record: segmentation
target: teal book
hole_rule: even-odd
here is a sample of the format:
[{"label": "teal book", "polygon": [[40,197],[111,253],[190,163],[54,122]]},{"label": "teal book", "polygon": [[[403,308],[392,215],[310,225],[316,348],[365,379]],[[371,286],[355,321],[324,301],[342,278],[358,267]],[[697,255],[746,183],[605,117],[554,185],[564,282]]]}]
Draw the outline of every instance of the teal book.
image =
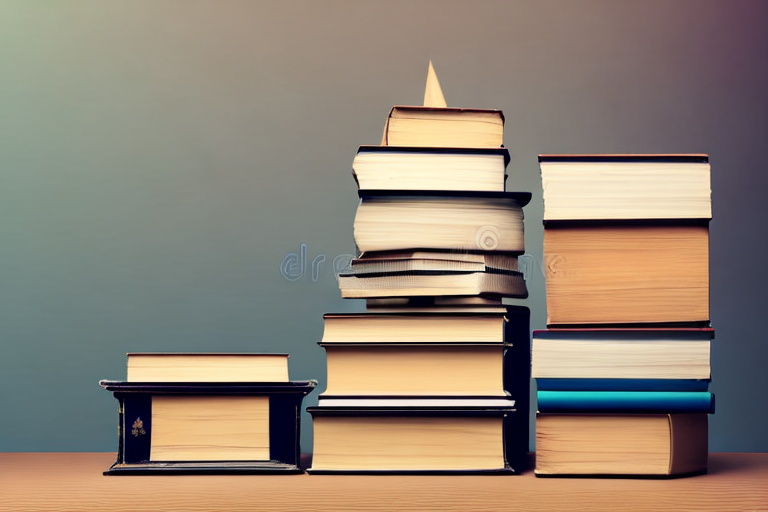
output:
[{"label": "teal book", "polygon": [[628,378],[535,378],[538,391],[685,391],[692,392],[696,391],[703,392],[707,391],[711,379],[650,379]]},{"label": "teal book", "polygon": [[649,413],[653,412],[662,413],[714,413],[714,395],[708,392],[662,391],[537,391],[538,411],[542,413],[557,412],[638,412]]}]

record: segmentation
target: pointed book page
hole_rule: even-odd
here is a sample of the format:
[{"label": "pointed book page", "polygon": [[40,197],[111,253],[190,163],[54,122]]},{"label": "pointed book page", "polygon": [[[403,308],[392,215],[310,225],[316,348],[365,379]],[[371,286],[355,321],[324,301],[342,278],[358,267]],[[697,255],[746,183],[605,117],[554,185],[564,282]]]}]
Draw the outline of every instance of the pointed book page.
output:
[{"label": "pointed book page", "polygon": [[447,106],[440,84],[431,61],[429,61],[423,106],[413,106],[395,105],[389,113],[384,129],[381,146],[436,148],[499,148],[503,146],[504,115],[500,110],[468,108],[452,108]]},{"label": "pointed book page", "polygon": [[424,95],[423,106],[428,107],[445,108],[447,105],[438,79],[431,60],[429,62],[427,78]]}]

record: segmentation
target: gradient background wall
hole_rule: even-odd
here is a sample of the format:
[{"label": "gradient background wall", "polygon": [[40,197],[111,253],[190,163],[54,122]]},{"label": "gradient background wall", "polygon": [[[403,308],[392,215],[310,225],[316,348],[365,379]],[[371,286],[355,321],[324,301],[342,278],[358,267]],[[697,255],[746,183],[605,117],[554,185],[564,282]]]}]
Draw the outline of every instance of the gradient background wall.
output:
[{"label": "gradient background wall", "polygon": [[[325,380],[325,354],[316,344],[323,332],[322,313],[363,310],[362,301],[341,301],[331,264],[335,257],[353,253],[352,223],[358,199],[349,168],[358,145],[379,143],[385,117],[392,105],[421,103],[428,59],[433,60],[450,106],[502,109],[506,115],[505,144],[511,149],[509,188],[534,192],[526,214],[526,246],[534,262],[542,258],[542,205],[538,153],[636,152],[707,152],[711,157],[714,218],[711,224],[711,313],[717,336],[712,348],[713,384],[719,404],[710,424],[711,451],[768,451],[766,302],[768,249],[765,146],[768,142],[768,3],[759,1],[389,1],[385,2],[174,0],[32,2],[21,0],[0,2],[0,451],[116,451],[116,401],[96,384],[100,378],[124,379],[126,351],[275,351],[291,353],[291,378]],[[544,328],[546,306],[542,271],[537,264],[529,280],[532,328]],[[307,273],[291,282],[280,274],[285,255],[300,253],[301,243],[307,245]],[[322,254],[326,259],[313,279],[310,262]],[[311,428],[305,416],[304,450],[311,445]]]}]

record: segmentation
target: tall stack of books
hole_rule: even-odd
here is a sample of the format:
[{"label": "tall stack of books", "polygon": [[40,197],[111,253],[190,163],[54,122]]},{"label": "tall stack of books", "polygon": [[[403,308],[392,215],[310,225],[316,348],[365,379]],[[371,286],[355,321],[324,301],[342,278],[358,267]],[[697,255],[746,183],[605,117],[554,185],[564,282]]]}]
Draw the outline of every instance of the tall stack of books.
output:
[{"label": "tall stack of books", "polygon": [[502,297],[527,298],[525,282],[517,267],[517,256],[524,251],[523,210],[531,194],[504,191],[509,153],[502,145],[504,119],[500,110],[447,108],[430,63],[424,107],[394,106],[387,119],[382,146],[361,146],[352,164],[360,199],[353,227],[358,256],[338,279],[343,298],[366,299],[367,311],[355,314],[326,314],[322,345],[327,353],[327,385],[316,406],[308,409],[313,416],[314,447],[311,473],[375,473],[513,472],[520,464],[528,448],[528,401],[530,377],[530,345],[528,308],[502,306]]},{"label": "tall stack of books", "polygon": [[714,336],[709,313],[708,225],[711,218],[710,166],[708,156],[700,154],[670,155],[543,155],[539,157],[544,193],[544,242],[548,330],[533,332],[532,375],[537,382],[536,467],[537,475],[677,475],[707,471],[707,415],[714,412],[714,397],[708,390],[710,379],[710,344]]},{"label": "tall stack of books", "polygon": [[228,353],[128,353],[127,381],[100,381],[100,385],[113,393],[119,404],[117,460],[105,474],[113,475],[155,473],[300,473],[300,416],[303,397],[315,388],[317,381],[290,381],[288,377],[288,354]]}]

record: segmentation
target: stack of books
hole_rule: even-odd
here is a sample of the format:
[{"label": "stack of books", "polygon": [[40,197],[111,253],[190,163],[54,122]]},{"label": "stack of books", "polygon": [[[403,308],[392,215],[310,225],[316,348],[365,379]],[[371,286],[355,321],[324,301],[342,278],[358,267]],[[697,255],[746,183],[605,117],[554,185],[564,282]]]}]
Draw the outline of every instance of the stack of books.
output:
[{"label": "stack of books", "polygon": [[424,107],[393,107],[386,122],[382,146],[361,146],[353,162],[353,174],[359,186],[360,202],[353,225],[358,255],[338,280],[343,298],[366,299],[366,313],[326,314],[324,335],[320,343],[327,353],[327,387],[313,408],[314,447],[311,473],[421,473],[512,472],[519,467],[528,449],[528,401],[530,378],[529,309],[502,305],[502,297],[527,298],[526,284],[517,266],[517,256],[524,251],[523,210],[531,194],[504,191],[509,153],[502,145],[504,117],[499,110],[447,108],[430,63]]},{"label": "stack of books", "polygon": [[288,354],[222,353],[128,353],[127,381],[100,381],[100,385],[113,393],[119,404],[117,460],[105,474],[182,473],[300,473],[300,416],[303,397],[316,388],[316,381],[290,381],[288,377]]},{"label": "stack of books", "polygon": [[663,476],[705,472],[707,468],[707,415],[714,412],[714,396],[707,390],[710,382],[710,345],[714,335],[709,316],[708,224],[711,217],[710,166],[707,155],[543,155],[539,156],[544,194],[544,243],[548,330],[533,332],[532,375],[537,382],[536,465],[537,475],[640,475]]}]

